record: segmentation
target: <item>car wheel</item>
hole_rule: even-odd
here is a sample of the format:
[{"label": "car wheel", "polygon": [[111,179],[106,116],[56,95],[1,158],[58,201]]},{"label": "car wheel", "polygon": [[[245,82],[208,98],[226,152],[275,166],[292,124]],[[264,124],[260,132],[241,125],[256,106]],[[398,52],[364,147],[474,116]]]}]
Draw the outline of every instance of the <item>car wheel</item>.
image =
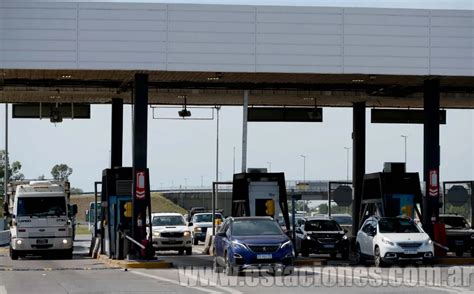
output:
[{"label": "car wheel", "polygon": [[186,248],[186,255],[192,255],[192,249],[193,248],[190,247]]},{"label": "car wheel", "polygon": [[356,245],[356,264],[365,264],[366,261],[364,256],[363,255],[361,251],[360,245],[358,242]]},{"label": "car wheel", "polygon": [[308,257],[309,255],[309,248],[305,246],[302,243],[301,248],[301,255],[304,257]]},{"label": "car wheel", "polygon": [[384,261],[383,261],[381,256],[380,255],[380,250],[378,246],[376,246],[374,250],[374,263],[376,267],[384,267],[385,265]]},{"label": "car wheel", "polygon": [[73,249],[69,249],[71,250],[67,250],[63,255],[63,258],[66,259],[71,260],[69,259],[73,259]]},{"label": "car wheel", "polygon": [[343,251],[345,252],[341,252],[341,259],[346,260],[350,259],[349,258],[349,252],[347,251]]},{"label": "car wheel", "polygon": [[10,256],[12,260],[18,260],[18,252],[10,247]]},{"label": "car wheel", "polygon": [[331,253],[330,254],[330,258],[332,259],[336,259],[337,257],[337,252],[333,252]]},{"label": "car wheel", "polygon": [[184,253],[184,249],[179,249],[178,252],[179,255],[183,255]]},{"label": "car wheel", "polygon": [[455,253],[457,257],[462,257],[464,252],[462,251],[456,251]]},{"label": "car wheel", "polygon": [[227,254],[226,253],[225,266],[225,271],[228,277],[229,276],[235,276],[239,273],[238,272],[231,262]]},{"label": "car wheel", "polygon": [[199,242],[197,238],[193,238],[193,243],[194,245],[198,245],[198,241]]},{"label": "car wheel", "polygon": [[292,275],[294,272],[294,266],[286,266],[283,271],[283,273],[285,276]]},{"label": "car wheel", "polygon": [[471,248],[471,252],[470,250],[471,254],[471,257],[474,257],[474,248]]}]

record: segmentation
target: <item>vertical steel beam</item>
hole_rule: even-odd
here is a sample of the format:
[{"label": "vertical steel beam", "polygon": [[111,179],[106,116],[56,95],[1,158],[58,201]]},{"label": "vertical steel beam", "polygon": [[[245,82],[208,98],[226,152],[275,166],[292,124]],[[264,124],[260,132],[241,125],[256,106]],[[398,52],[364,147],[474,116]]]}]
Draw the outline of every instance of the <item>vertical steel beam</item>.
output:
[{"label": "vertical steel beam", "polygon": [[123,149],[123,100],[118,98],[113,98],[112,101],[111,126],[111,154],[110,152],[111,160],[111,168],[118,167],[122,167]]},{"label": "vertical steel beam", "polygon": [[352,236],[356,236],[359,228],[360,216],[360,212],[362,196],[363,179],[365,174],[366,162],[366,102],[358,102],[353,104],[353,131],[352,135],[353,145],[353,197],[353,202],[352,209],[353,217]]},{"label": "vertical steel beam", "polygon": [[247,169],[247,135],[248,115],[248,106],[249,94],[249,90],[245,90],[244,92],[243,103],[243,120],[242,141],[242,172],[245,173]]},{"label": "vertical steel beam", "polygon": [[440,84],[438,79],[429,79],[424,81],[424,168],[425,194],[423,200],[423,209],[422,213],[423,219],[423,228],[432,237],[434,236],[433,223],[439,218],[439,177],[440,155],[440,147],[439,143],[440,137],[439,133],[440,127]]},{"label": "vertical steel beam", "polygon": [[[148,74],[135,73],[134,94],[135,92],[133,111],[133,191],[132,201],[133,205],[132,234],[133,239],[141,243],[146,243],[147,237],[146,223],[147,215],[150,219],[151,205],[147,164],[147,131],[148,109]],[[136,255],[142,257],[146,257],[141,250],[139,246],[134,246]],[[151,246],[151,244],[146,245]]]},{"label": "vertical steel beam", "polygon": [[8,199],[7,193],[7,189],[9,180],[9,169],[8,171],[9,163],[9,157],[8,144],[9,146],[8,137],[8,127],[9,129],[8,122],[8,103],[6,103],[5,106],[5,158],[4,165],[5,163],[4,172],[4,200]]}]

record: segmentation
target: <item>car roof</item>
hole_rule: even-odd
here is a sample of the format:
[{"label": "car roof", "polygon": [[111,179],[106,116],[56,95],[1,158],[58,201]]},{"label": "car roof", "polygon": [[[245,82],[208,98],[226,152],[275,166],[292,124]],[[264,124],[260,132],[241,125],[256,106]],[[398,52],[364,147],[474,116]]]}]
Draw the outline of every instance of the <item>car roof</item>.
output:
[{"label": "car roof", "polygon": [[438,216],[443,217],[452,217],[461,218],[465,219],[465,217],[461,215],[453,214],[441,214]]},{"label": "car roof", "polygon": [[307,217],[306,219],[307,221],[318,220],[334,220],[331,217],[327,216],[314,216],[310,217]]},{"label": "car roof", "polygon": [[274,219],[269,216],[252,216],[248,217],[233,217],[231,218],[235,221],[241,221],[258,220],[272,220]]},{"label": "car roof", "polygon": [[152,217],[159,216],[183,216],[179,213],[175,213],[170,212],[166,213],[152,213],[151,215]]},{"label": "car roof", "polygon": [[[195,213],[194,216],[200,215],[211,214],[213,213],[211,212],[202,212],[200,213]],[[221,212],[217,212],[216,210],[215,214],[219,214],[222,215],[222,213]]]}]

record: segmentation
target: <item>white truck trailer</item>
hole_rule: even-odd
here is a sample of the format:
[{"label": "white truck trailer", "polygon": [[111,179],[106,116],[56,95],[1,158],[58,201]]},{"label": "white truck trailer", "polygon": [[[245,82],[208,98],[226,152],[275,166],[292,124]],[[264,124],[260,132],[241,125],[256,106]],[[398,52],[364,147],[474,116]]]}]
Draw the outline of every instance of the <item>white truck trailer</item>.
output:
[{"label": "white truck trailer", "polygon": [[69,205],[69,183],[56,181],[19,181],[9,183],[7,197],[4,203],[5,212],[9,219],[11,236],[10,249],[10,256],[14,260],[27,255],[47,255],[53,257],[57,257],[71,259],[73,251],[74,228],[73,223],[74,216],[77,212],[77,205]]}]

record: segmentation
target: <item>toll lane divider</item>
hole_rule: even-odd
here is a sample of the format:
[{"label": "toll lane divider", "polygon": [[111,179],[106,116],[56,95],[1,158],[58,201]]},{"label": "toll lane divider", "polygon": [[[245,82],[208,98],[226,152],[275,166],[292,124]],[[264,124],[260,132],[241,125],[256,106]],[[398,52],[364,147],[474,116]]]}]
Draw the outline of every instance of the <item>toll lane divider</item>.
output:
[{"label": "toll lane divider", "polygon": [[0,231],[0,247],[2,246],[6,246],[10,244],[10,230],[2,230],[4,231]]},{"label": "toll lane divider", "polygon": [[111,259],[105,255],[99,255],[98,258],[101,261],[109,265],[116,266],[126,269],[133,269],[131,268],[140,269],[160,269],[173,268],[173,263],[169,262],[157,260],[147,260],[143,261],[139,260],[117,260]]}]

